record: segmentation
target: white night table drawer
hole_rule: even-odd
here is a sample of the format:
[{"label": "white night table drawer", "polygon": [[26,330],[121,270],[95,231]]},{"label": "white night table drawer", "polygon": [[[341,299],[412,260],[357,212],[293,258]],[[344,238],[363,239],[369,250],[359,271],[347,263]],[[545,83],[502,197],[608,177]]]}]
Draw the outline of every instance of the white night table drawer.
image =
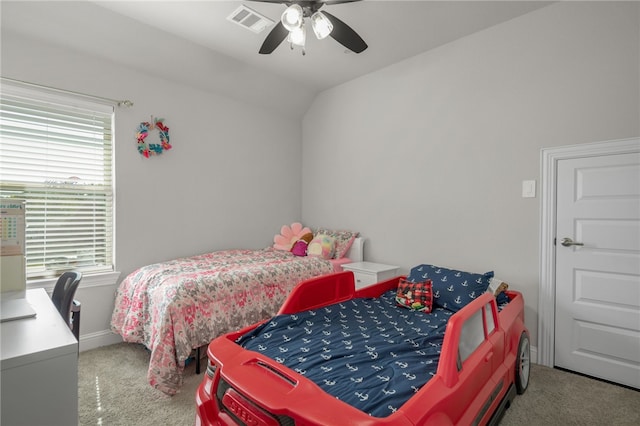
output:
[{"label": "white night table drawer", "polygon": [[356,290],[376,283],[390,279],[398,275],[399,268],[396,266],[364,261],[366,262],[356,262],[342,265],[344,270],[352,271],[354,274],[355,284]]}]

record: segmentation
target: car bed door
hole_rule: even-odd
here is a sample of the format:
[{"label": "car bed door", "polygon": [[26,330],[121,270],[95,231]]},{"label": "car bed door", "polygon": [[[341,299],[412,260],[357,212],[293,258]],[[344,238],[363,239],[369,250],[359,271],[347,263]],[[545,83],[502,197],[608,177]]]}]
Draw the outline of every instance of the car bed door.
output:
[{"label": "car bed door", "polygon": [[[476,424],[483,416],[486,411],[486,403],[492,399],[491,395],[495,387],[495,383],[491,378],[494,366],[495,351],[491,339],[487,338],[484,314],[485,308],[478,310],[463,323],[458,348],[458,354],[459,382],[457,383],[456,398],[458,402],[458,414],[463,413],[456,423],[463,424]],[[496,334],[492,333],[490,337]]]}]

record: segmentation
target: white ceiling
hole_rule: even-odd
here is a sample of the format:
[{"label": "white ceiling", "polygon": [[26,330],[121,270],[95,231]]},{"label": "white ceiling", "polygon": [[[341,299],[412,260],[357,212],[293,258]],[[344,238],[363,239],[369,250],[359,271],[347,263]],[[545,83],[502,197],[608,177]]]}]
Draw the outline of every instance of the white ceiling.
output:
[{"label": "white ceiling", "polygon": [[[192,68],[212,67],[218,74],[240,69],[244,80],[263,80],[262,85],[278,86],[277,82],[283,80],[293,85],[307,101],[318,92],[542,7],[550,3],[541,1],[417,1],[384,1],[368,0],[323,7],[353,28],[367,43],[369,48],[360,54],[351,53],[333,39],[317,40],[312,34],[307,37],[306,56],[298,49],[291,50],[285,41],[270,56],[257,53],[271,27],[258,35],[225,19],[242,3],[277,22],[284,9],[285,5],[250,1],[158,1],[148,0],[126,1],[23,1],[1,0],[2,31],[10,31],[99,55],[114,61],[169,77],[166,73],[180,74],[179,80],[211,80],[211,74],[187,76]],[[199,64],[186,63],[197,52]],[[191,42],[189,49],[179,47],[185,41]],[[221,81],[220,86],[229,87],[229,82]],[[274,95],[264,88],[266,97]],[[299,108],[294,100],[292,107]]]}]

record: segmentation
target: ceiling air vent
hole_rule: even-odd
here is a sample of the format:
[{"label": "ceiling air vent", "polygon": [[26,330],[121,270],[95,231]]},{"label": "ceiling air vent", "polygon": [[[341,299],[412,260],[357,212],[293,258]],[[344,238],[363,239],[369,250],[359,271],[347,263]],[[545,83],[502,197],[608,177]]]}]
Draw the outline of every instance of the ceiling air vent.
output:
[{"label": "ceiling air vent", "polygon": [[242,5],[226,18],[230,21],[250,30],[255,33],[260,33],[266,28],[274,24],[274,21],[243,5]]}]

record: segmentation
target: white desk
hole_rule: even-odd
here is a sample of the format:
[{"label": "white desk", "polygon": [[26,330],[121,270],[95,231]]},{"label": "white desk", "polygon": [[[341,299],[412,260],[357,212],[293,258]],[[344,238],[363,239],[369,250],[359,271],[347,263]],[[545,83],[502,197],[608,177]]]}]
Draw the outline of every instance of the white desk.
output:
[{"label": "white desk", "polygon": [[62,318],[44,289],[26,290],[26,297],[36,312],[36,317],[4,322],[0,323],[1,355],[1,412],[0,422],[3,426],[26,425],[62,425],[66,426],[78,424],[78,343],[73,334]]}]

